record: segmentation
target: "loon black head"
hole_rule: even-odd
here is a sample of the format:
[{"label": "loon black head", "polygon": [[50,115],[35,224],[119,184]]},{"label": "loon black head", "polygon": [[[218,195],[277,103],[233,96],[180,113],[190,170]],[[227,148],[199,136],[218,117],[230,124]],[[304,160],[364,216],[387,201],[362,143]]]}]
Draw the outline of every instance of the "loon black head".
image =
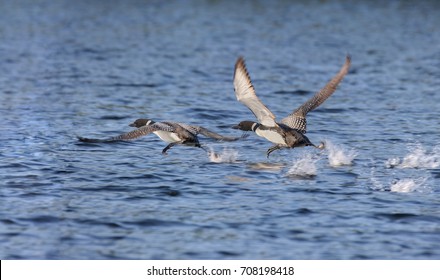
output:
[{"label": "loon black head", "polygon": [[133,123],[129,124],[129,126],[138,128],[146,125],[150,125],[154,123],[155,122],[150,119],[136,119]]},{"label": "loon black head", "polygon": [[237,129],[245,131],[255,131],[260,125],[261,124],[251,121],[243,121],[239,123],[239,124],[232,127],[233,129]]}]

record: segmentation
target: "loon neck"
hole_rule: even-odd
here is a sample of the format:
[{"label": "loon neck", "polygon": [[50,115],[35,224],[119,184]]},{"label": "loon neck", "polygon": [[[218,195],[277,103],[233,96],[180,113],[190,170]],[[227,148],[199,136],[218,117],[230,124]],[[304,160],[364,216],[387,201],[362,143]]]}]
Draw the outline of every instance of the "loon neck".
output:
[{"label": "loon neck", "polygon": [[260,126],[260,124],[255,122],[255,123],[252,124],[251,130],[255,132]]}]

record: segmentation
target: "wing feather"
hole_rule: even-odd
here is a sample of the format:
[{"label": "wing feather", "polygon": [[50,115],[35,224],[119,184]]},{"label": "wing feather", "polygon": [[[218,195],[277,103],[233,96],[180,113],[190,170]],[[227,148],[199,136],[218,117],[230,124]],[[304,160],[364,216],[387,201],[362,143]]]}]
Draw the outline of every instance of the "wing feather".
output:
[{"label": "wing feather", "polygon": [[334,93],[337,87],[347,73],[351,64],[351,57],[347,54],[345,62],[338,73],[318,92],[311,98],[295,110],[289,115],[285,118],[281,120],[281,123],[299,131],[302,133],[306,133],[306,114],[319,106],[329,97]]},{"label": "wing feather", "polygon": [[191,133],[191,134],[196,135],[199,133],[199,127],[195,126],[182,123],[174,123],[180,126]]},{"label": "wing feather", "polygon": [[207,137],[218,140],[223,141],[235,141],[241,138],[242,137],[236,137],[224,136],[211,131],[203,127],[200,127],[199,125],[198,129],[199,133]]},{"label": "wing feather", "polygon": [[171,127],[163,125],[159,123],[154,123],[156,124],[143,126],[135,130],[113,137],[105,139],[96,139],[92,138],[78,137],[78,140],[82,142],[95,143],[100,143],[113,142],[122,141],[133,140],[149,134],[155,131],[160,130],[171,131],[172,129]]},{"label": "wing feather", "polygon": [[272,127],[277,125],[275,121],[275,116],[261,101],[256,94],[249,75],[245,65],[244,59],[241,57],[239,57],[236,62],[234,74],[234,81],[233,81],[235,93],[237,100],[249,108],[256,117],[261,124]]}]

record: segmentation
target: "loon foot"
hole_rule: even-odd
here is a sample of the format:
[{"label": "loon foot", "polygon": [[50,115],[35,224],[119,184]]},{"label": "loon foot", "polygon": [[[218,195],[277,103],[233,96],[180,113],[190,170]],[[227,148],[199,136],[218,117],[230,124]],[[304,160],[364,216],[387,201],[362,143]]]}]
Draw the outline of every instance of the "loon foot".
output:
[{"label": "loon foot", "polygon": [[272,152],[276,150],[281,149],[281,146],[280,145],[276,145],[274,146],[273,146],[267,150],[266,154],[267,156],[268,159],[269,157],[269,156]]},{"label": "loon foot", "polygon": [[180,143],[178,142],[174,142],[169,144],[162,150],[162,154],[165,155],[167,155],[167,151],[174,146]]}]

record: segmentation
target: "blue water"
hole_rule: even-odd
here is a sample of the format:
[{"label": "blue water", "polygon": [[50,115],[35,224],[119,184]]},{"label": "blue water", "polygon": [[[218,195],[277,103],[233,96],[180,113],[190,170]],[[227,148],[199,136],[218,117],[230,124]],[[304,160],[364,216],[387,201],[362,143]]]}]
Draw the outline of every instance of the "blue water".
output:
[{"label": "blue water", "polygon": [[[235,1],[0,1],[0,110],[1,114],[0,153],[0,253],[1,259],[440,259],[440,4],[435,1],[260,1],[239,3]],[[232,83],[233,67],[238,56],[244,56],[257,93],[280,120],[320,89],[340,68],[347,53],[352,55],[352,68],[335,94],[308,116],[308,138],[315,143],[326,140],[327,150],[309,148],[275,151],[268,160],[264,154],[272,144],[254,135],[240,141],[223,143],[200,137],[200,141],[217,154],[207,155],[202,149],[180,146],[172,148],[165,157],[160,152],[167,145],[153,134],[131,142],[107,144],[86,144],[78,142],[76,136],[103,138],[130,131],[129,123],[142,116],[159,121],[169,120],[201,125],[224,135],[241,135],[230,127],[242,120],[254,120],[252,113],[235,99]]]}]

